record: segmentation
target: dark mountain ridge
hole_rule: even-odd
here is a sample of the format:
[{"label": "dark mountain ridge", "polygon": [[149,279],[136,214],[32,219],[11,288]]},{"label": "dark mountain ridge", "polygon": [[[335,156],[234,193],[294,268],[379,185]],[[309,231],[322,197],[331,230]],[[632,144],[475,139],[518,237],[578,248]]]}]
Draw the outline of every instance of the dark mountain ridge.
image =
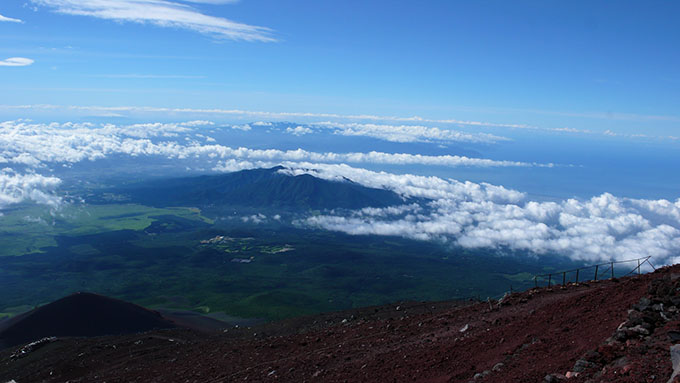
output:
[{"label": "dark mountain ridge", "polygon": [[157,207],[178,206],[233,206],[294,209],[299,210],[318,210],[339,208],[350,209],[357,209],[365,207],[384,207],[404,203],[403,198],[391,191],[365,187],[349,180],[343,181],[329,181],[306,174],[294,176],[279,172],[285,167],[279,166],[274,168],[246,170],[225,174],[157,180],[124,186],[113,192],[127,196],[129,201]]},{"label": "dark mountain ridge", "polygon": [[0,323],[0,349],[30,342],[46,337],[59,336],[71,336],[84,337],[125,334],[176,327],[171,321],[165,319],[158,313],[124,301],[90,293],[76,293],[73,294]]}]

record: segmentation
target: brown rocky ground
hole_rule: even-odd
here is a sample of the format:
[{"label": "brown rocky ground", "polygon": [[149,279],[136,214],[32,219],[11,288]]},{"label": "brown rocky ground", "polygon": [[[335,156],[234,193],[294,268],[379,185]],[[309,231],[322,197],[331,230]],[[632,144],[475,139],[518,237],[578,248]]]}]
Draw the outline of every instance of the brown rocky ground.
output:
[{"label": "brown rocky ground", "polygon": [[231,329],[224,333],[210,334],[178,329],[161,330],[133,335],[110,337],[57,339],[19,358],[10,358],[15,349],[0,351],[0,381],[33,382],[215,382],[255,381],[326,382],[537,382],[562,380],[578,372],[569,382],[667,382],[672,372],[669,347],[680,340],[680,267],[674,266],[646,275],[553,288],[536,289],[511,295],[501,302],[462,303],[456,302],[404,303],[296,319],[252,328]]}]

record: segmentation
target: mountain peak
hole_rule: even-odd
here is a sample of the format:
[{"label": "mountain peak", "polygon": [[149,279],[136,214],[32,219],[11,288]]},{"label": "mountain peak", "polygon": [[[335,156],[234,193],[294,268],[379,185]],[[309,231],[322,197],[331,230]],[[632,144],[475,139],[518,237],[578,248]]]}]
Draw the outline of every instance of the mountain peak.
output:
[{"label": "mountain peak", "polygon": [[262,168],[215,175],[158,180],[130,186],[118,192],[128,196],[131,201],[156,206],[235,206],[292,209],[304,211],[310,209],[317,210],[341,208],[356,209],[367,207],[384,207],[403,203],[403,199],[392,191],[365,187],[349,180],[346,182],[325,180],[309,174],[292,175],[281,172],[286,167],[278,166],[271,168]]},{"label": "mountain peak", "polygon": [[36,340],[41,338],[55,336],[89,336],[116,335],[130,333],[142,332],[154,329],[176,327],[173,323],[161,317],[159,313],[130,303],[96,294],[85,292],[78,292],[10,319],[0,324],[0,349]]}]

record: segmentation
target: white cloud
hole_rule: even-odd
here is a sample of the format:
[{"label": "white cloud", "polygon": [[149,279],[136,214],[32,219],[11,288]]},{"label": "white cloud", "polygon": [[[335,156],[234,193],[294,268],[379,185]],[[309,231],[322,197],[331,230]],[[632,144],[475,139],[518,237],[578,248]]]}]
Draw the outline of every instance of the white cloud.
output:
[{"label": "white cloud", "polygon": [[53,194],[54,189],[62,182],[57,178],[53,177],[46,177],[35,173],[20,174],[11,169],[6,169],[0,170],[0,210],[11,204],[27,201],[31,201],[47,205],[53,207],[58,207],[62,202],[61,198]]},{"label": "white cloud", "polygon": [[382,139],[387,141],[404,143],[409,142],[461,142],[484,143],[492,143],[502,141],[509,141],[508,138],[485,133],[466,133],[446,128],[428,127],[420,125],[389,125],[353,123],[342,124],[338,123],[325,122],[315,124],[317,125],[332,129],[337,134],[348,136],[364,136]]},{"label": "white cloud", "polygon": [[34,63],[34,60],[28,58],[18,57],[13,57],[2,60],[0,60],[0,66],[6,66],[15,67],[28,66]]},{"label": "white cloud", "polygon": [[398,206],[391,206],[383,208],[366,207],[356,211],[356,215],[364,217],[383,217],[400,215],[404,214],[408,212],[415,213],[420,212],[423,210],[421,206],[415,203],[411,204]]},{"label": "white cloud", "polygon": [[218,163],[212,170],[220,172],[233,172],[242,170],[262,168],[270,168],[275,166],[278,164],[271,162],[255,161],[255,162],[232,159],[231,159]]},{"label": "white cloud", "polygon": [[297,136],[301,136],[307,134],[313,133],[313,130],[307,127],[301,126],[297,126],[294,128],[289,127],[286,129],[286,133],[289,133]]},{"label": "white cloud", "polygon": [[386,189],[406,197],[416,197],[436,200],[445,199],[485,200],[497,203],[517,203],[525,198],[524,193],[498,186],[485,183],[462,182],[451,179],[446,180],[438,177],[430,176],[422,176],[410,174],[395,174],[382,171],[378,172],[365,169],[352,167],[345,164],[327,164],[303,162],[284,162],[283,164],[287,169],[282,170],[283,173],[294,175],[309,174],[319,178],[336,181],[342,181],[348,179],[368,187]]},{"label": "white cloud", "polygon": [[[210,154],[222,158],[255,159],[269,161],[304,161],[340,163],[344,162],[398,165],[425,165],[454,167],[463,166],[486,167],[553,167],[555,164],[544,164],[513,161],[502,161],[453,155],[430,156],[428,155],[401,153],[389,153],[372,151],[366,153],[356,152],[350,153],[320,152],[312,152],[301,149],[292,150],[264,149],[252,149],[241,147],[235,149],[220,145],[189,146],[182,150],[185,156],[189,154],[193,155]],[[163,147],[158,147],[160,151],[165,151]]]},{"label": "white cloud", "polygon": [[215,123],[211,121],[203,120],[192,120],[194,121],[189,121],[181,123],[181,125],[191,127],[196,127],[211,126],[215,125]]},{"label": "white cloud", "polygon": [[[193,127],[211,125],[214,123],[207,121],[192,121],[181,123],[143,123],[124,126],[119,126],[112,124],[104,124],[101,129],[96,131],[101,135],[118,136],[122,135],[132,137],[140,138],[163,137],[176,137],[181,133],[186,133],[191,132]],[[93,131],[94,125],[85,123],[81,125],[86,129]]]},{"label": "white cloud", "polygon": [[[152,24],[158,26],[191,30],[218,38],[222,38],[236,40],[269,42],[276,41],[272,36],[272,31],[268,28],[235,22],[224,18],[207,15],[188,5],[168,0],[99,0],[93,1],[71,0],[30,0],[35,4],[51,8],[59,13],[71,15],[86,16],[121,22],[129,22],[141,24]],[[212,1],[202,1],[208,3]]]},{"label": "white cloud", "polygon": [[263,222],[267,219],[267,216],[260,213],[259,213],[255,215],[245,216],[241,217],[241,219],[244,223],[248,223],[250,222],[255,224],[259,224]]},{"label": "white cloud", "polygon": [[188,136],[198,127],[213,124],[207,121],[200,121],[181,123],[151,123],[120,126],[109,124],[98,126],[89,123],[39,124],[22,121],[7,121],[0,123],[0,163],[19,163],[36,167],[42,164],[54,162],[69,163],[101,159],[113,154],[157,156],[180,159],[199,158],[215,161],[215,168],[222,170],[235,169],[230,160],[247,160],[255,164],[285,161],[306,162],[387,164],[394,165],[426,165],[451,167],[462,166],[491,167],[549,167],[554,165],[509,161],[503,161],[452,155],[433,156],[416,154],[375,152],[359,153],[312,152],[301,149],[292,150],[235,148],[212,143],[203,144]]},{"label": "white cloud", "polygon": [[[80,161],[101,159],[113,154],[144,155],[156,151],[149,138],[176,138],[181,134],[188,133],[198,126],[205,126],[213,123],[202,121],[194,121],[183,123],[154,123],[119,126],[108,124],[98,126],[88,123],[60,123],[43,124],[20,120],[0,122],[0,163],[16,163],[34,167],[43,166],[47,163],[75,163]],[[180,146],[167,143],[166,151],[178,153]]]},{"label": "white cloud", "polygon": [[147,74],[99,74],[87,76],[90,77],[102,78],[123,79],[203,79],[207,76],[189,75],[169,75]]},{"label": "white cloud", "polygon": [[23,21],[19,19],[12,18],[4,16],[0,14],[0,22],[10,22],[19,23],[23,23]]},{"label": "white cloud", "polygon": [[[326,121],[319,122],[318,119],[347,122],[354,121],[396,122],[406,124],[422,124],[426,123],[465,126],[477,128],[503,128],[542,131],[563,134],[585,134],[589,135],[598,134],[611,137],[621,137],[633,139],[680,140],[680,137],[668,135],[664,136],[653,136],[642,134],[619,134],[610,130],[597,132],[593,131],[564,127],[552,128],[535,126],[526,124],[504,123],[450,119],[437,119],[418,117],[367,115],[347,115],[331,113],[291,112],[272,112],[231,109],[217,109],[177,108],[132,106],[105,107],[101,106],[79,106],[75,105],[65,106],[45,104],[37,104],[33,105],[0,105],[0,109],[15,110],[34,110],[65,111],[72,115],[77,112],[90,114],[95,113],[125,113],[138,115],[149,114],[165,114],[169,113],[178,114],[224,116],[270,120],[285,121],[296,118],[298,122],[306,122],[311,125],[328,125],[334,123]],[[646,116],[651,120],[674,121],[680,121],[680,118],[673,116]],[[505,137],[487,134],[487,137],[496,141],[508,139]],[[479,133],[478,135],[483,141],[484,133]],[[260,122],[259,124],[272,124],[270,123]],[[251,125],[257,126],[258,122]]]},{"label": "white cloud", "polygon": [[244,125],[233,125],[231,128],[235,130],[249,131],[252,129],[251,126],[247,124],[242,124]]},{"label": "white cloud", "polygon": [[[130,113],[177,113],[243,117],[268,120],[313,119],[348,121],[386,121],[404,123],[427,123],[448,124],[478,127],[498,127],[516,129],[539,129],[541,128],[523,124],[499,123],[450,119],[431,119],[414,116],[412,117],[368,115],[347,115],[331,113],[287,112],[276,112],[254,111],[235,109],[222,109],[174,108],[139,106],[119,106],[115,107],[95,106],[79,106],[75,105],[65,106],[45,104],[37,104],[35,105],[0,105],[0,108],[26,110],[38,109],[43,110],[64,110],[70,112],[84,112],[88,113],[99,112]],[[260,124],[272,124],[268,122],[260,122]]]},{"label": "white cloud", "polygon": [[[536,166],[535,164],[451,156],[435,156],[379,152],[357,153],[311,152],[300,149],[292,150],[236,148],[196,141],[197,129],[214,124],[209,121],[193,121],[181,123],[153,123],[119,126],[111,124],[67,123],[44,124],[21,121],[0,122],[0,162],[38,168],[54,164],[73,164],[81,161],[102,159],[117,154],[132,156],[158,156],[175,159],[196,159],[217,171],[232,171],[273,166],[281,163],[289,168],[281,171],[290,175],[309,174],[325,179],[342,181],[348,179],[368,187],[387,189],[404,196],[430,200],[429,202],[379,209],[363,209],[347,215],[334,213],[308,218],[304,224],[356,234],[396,235],[426,240],[440,240],[471,248],[487,247],[526,250],[541,254],[564,254],[576,259],[592,260],[623,259],[651,255],[663,264],[680,260],[680,201],[628,199],[605,194],[584,201],[572,199],[556,202],[530,201],[524,193],[498,186],[484,183],[461,182],[451,179],[374,171],[353,167],[343,163],[372,164],[420,164],[446,166]],[[19,174],[6,169],[0,177],[0,207],[26,200],[30,200],[55,206],[61,201],[52,193],[60,180],[31,173]]]},{"label": "white cloud", "polygon": [[505,248],[528,251],[538,254],[560,254],[581,260],[594,261],[631,259],[651,255],[660,263],[675,263],[680,261],[680,199],[674,201],[619,198],[607,193],[584,201],[570,199],[559,202],[540,202],[527,200],[524,194],[498,186],[411,175],[399,175],[353,168],[343,165],[305,164],[286,164],[294,168],[285,171],[290,174],[308,173],[327,179],[349,179],[369,187],[378,187],[394,191],[406,197],[425,197],[432,201],[421,206],[408,205],[379,209],[362,209],[347,215],[330,214],[311,217],[301,222],[307,225],[354,234],[394,235],[423,240],[436,240],[449,242],[468,248]]}]

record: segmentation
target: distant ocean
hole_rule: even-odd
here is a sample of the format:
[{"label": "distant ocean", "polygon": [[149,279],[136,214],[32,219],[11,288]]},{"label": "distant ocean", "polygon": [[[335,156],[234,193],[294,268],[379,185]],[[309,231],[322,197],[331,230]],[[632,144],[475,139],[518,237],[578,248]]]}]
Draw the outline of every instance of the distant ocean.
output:
[{"label": "distant ocean", "polygon": [[[542,133],[533,134],[522,132],[509,136],[512,141],[489,144],[469,144],[397,143],[362,137],[346,137],[330,134],[316,134],[311,137],[288,137],[277,142],[276,147],[280,149],[302,149],[323,152],[332,147],[334,152],[366,152],[371,150],[394,153],[407,153],[429,155],[455,155],[541,164],[555,164],[551,167],[534,166],[522,167],[454,167],[415,165],[378,165],[366,163],[349,165],[397,173],[409,173],[455,179],[460,181],[485,182],[510,188],[527,193],[531,200],[560,200],[568,198],[587,199],[607,192],[619,197],[650,199],[666,199],[674,201],[680,197],[680,142],[645,139],[579,135],[567,133]],[[242,145],[268,147],[262,144],[270,141],[251,133]]]}]

